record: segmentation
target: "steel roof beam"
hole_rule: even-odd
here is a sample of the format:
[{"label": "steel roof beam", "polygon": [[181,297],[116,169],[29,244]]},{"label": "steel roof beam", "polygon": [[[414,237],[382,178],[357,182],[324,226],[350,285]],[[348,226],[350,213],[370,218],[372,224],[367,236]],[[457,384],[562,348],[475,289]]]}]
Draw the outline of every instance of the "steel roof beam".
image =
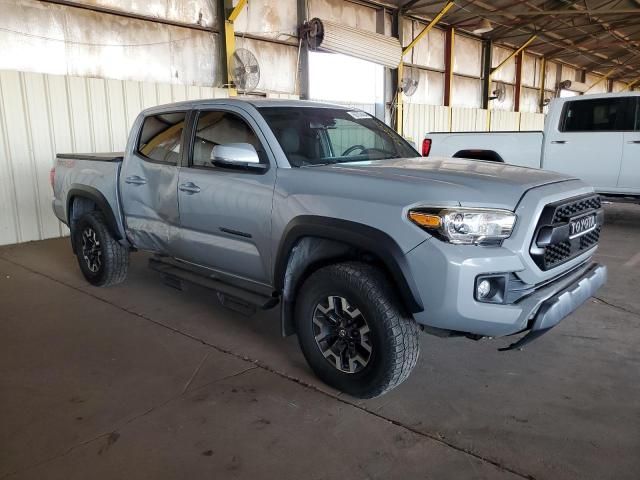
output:
[{"label": "steel roof beam", "polygon": [[596,16],[621,15],[640,15],[640,8],[635,9],[621,9],[593,10],[589,9],[581,10],[548,10],[526,11],[519,11],[499,10],[483,12],[478,12],[474,11],[469,13],[481,16],[498,16],[502,17],[506,16],[525,17],[531,16],[535,17],[540,16],[546,16],[550,15],[555,16],[576,16],[585,15]]}]

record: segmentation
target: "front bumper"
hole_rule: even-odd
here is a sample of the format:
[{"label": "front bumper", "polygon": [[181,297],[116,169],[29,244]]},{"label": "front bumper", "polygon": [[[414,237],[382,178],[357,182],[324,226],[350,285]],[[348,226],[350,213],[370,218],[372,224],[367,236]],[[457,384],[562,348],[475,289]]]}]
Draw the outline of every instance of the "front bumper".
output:
[{"label": "front bumper", "polygon": [[596,292],[606,282],[606,268],[589,261],[595,249],[586,252],[568,264],[557,268],[556,277],[543,280],[528,294],[514,303],[498,304],[479,302],[474,299],[475,280],[479,275],[514,272],[518,275],[527,269],[519,255],[503,247],[491,248],[452,245],[433,239],[422,244],[408,254],[408,261],[426,309],[413,315],[418,323],[439,329],[482,336],[497,337],[511,335],[526,331],[545,331],[554,326]]},{"label": "front bumper", "polygon": [[533,319],[532,325],[528,333],[516,342],[500,350],[508,350],[521,348],[552,328],[596,293],[598,289],[606,283],[607,277],[607,267],[594,262],[577,272],[578,277],[570,282],[568,286],[543,302],[537,310]]}]

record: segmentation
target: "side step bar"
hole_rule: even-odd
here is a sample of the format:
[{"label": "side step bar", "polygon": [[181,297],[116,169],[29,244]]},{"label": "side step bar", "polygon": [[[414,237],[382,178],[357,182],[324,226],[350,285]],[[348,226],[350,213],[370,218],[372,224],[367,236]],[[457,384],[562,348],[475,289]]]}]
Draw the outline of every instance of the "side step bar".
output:
[{"label": "side step bar", "polygon": [[220,280],[203,275],[186,267],[182,267],[171,260],[160,257],[153,257],[149,259],[149,268],[162,274],[163,278],[174,288],[180,288],[180,282],[184,282],[194,284],[217,292],[222,305],[237,304],[238,300],[243,303],[262,309],[268,309],[273,307],[278,303],[279,299],[275,297],[268,296],[253,292],[231,285]]}]

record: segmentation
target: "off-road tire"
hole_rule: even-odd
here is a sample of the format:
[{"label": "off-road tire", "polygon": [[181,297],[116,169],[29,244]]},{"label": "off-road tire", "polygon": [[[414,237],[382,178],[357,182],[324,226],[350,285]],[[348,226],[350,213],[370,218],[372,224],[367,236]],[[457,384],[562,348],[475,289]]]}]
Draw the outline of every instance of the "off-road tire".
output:
[{"label": "off-road tire", "polygon": [[[381,270],[369,264],[358,262],[346,262],[320,268],[308,277],[298,291],[295,309],[295,319],[297,334],[302,351],[311,368],[320,379],[332,387],[358,398],[371,398],[381,395],[397,386],[407,378],[416,364],[419,354],[419,330],[416,322],[405,313],[390,283]],[[335,365],[340,361],[327,359],[315,337],[314,316],[320,301],[332,296],[342,297],[361,312],[369,328],[368,339],[372,348],[368,362],[361,370],[350,373],[341,370]]]},{"label": "off-road tire", "polygon": [[[129,261],[129,254],[128,249],[120,244],[113,236],[108,227],[103,214],[97,210],[83,214],[73,227],[72,235],[76,254],[81,271],[88,282],[95,286],[104,287],[119,284],[126,279]],[[83,248],[83,236],[89,232],[95,232],[89,236],[94,237],[99,243],[99,252],[100,262],[96,270],[97,262],[92,263],[86,258]]]}]

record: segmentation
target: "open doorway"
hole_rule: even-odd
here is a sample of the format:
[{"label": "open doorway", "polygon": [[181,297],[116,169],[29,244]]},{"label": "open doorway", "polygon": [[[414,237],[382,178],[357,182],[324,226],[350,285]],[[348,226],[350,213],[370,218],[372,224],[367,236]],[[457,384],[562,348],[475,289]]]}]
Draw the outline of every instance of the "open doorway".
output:
[{"label": "open doorway", "polygon": [[310,99],[352,106],[363,110],[373,115],[377,112],[384,112],[384,67],[374,63],[341,54],[316,52],[309,52],[309,87]]}]

